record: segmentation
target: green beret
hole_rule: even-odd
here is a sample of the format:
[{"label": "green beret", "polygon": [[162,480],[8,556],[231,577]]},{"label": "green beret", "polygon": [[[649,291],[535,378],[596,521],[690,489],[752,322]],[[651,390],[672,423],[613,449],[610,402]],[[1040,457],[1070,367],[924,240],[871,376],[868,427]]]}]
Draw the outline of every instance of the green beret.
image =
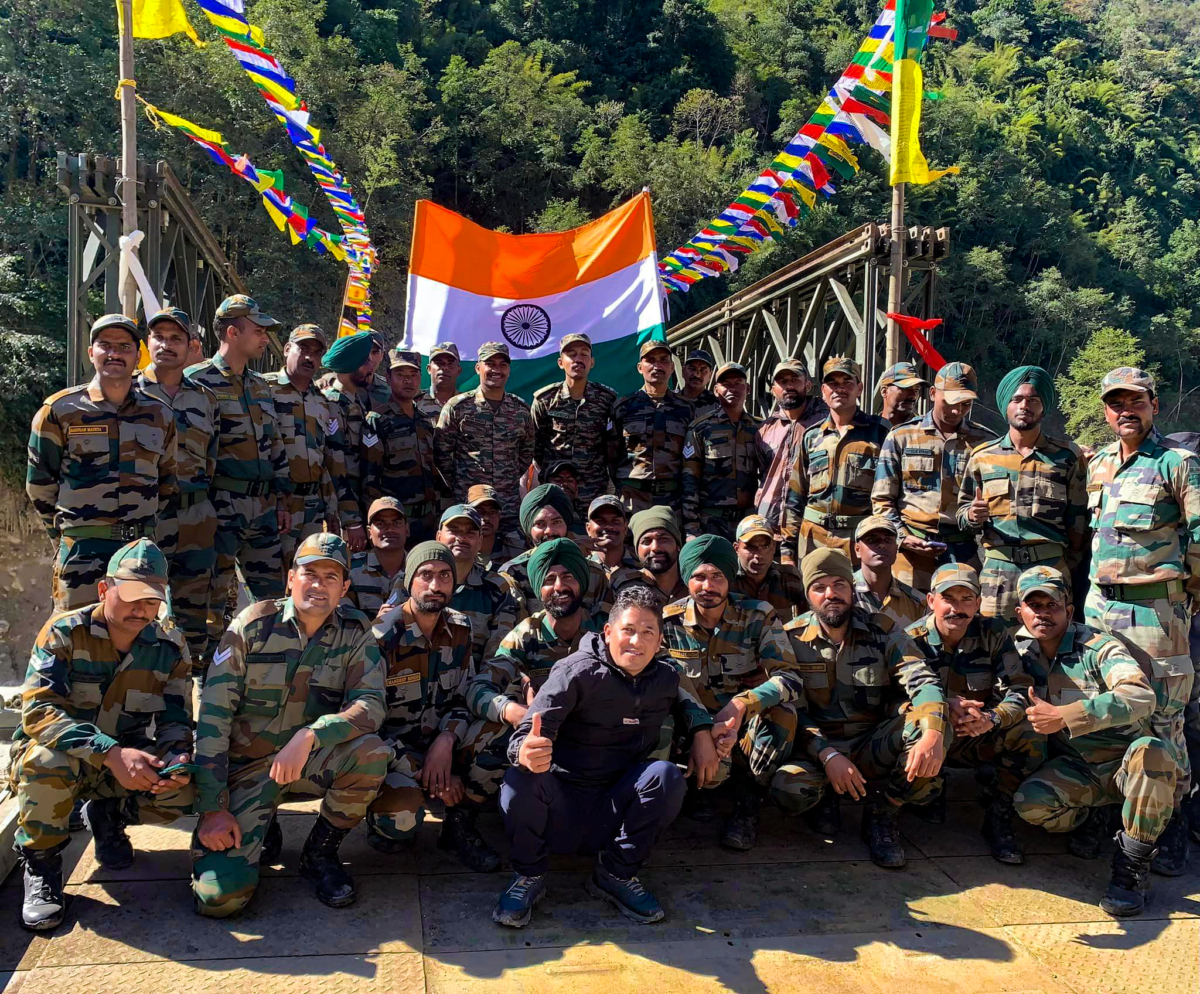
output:
[{"label": "green beret", "polygon": [[519,524],[528,538],[533,522],[540,510],[547,506],[553,507],[562,517],[568,527],[574,523],[574,509],[570,498],[562,488],[555,484],[543,484],[530,490],[520,504],[519,513]]},{"label": "green beret", "polygon": [[719,568],[731,584],[737,577],[738,561],[733,545],[726,539],[717,535],[707,534],[687,542],[681,550],[678,563],[680,578],[686,583],[697,568],[703,565],[711,565]]},{"label": "green beret", "polygon": [[372,335],[367,332],[360,332],[351,335],[339,337],[323,356],[323,366],[336,373],[350,373],[362,366],[369,358],[372,346]]},{"label": "green beret", "polygon": [[423,563],[434,562],[441,562],[448,566],[452,572],[456,571],[456,565],[453,555],[447,546],[435,541],[425,541],[415,546],[408,552],[405,562],[405,576],[410,584],[417,570]]},{"label": "green beret", "polygon": [[656,505],[638,512],[629,519],[629,528],[635,548],[643,534],[649,530],[658,529],[664,529],[675,538],[678,543],[682,545],[682,534],[677,517],[669,507],[662,505]]},{"label": "green beret", "polygon": [[579,584],[581,596],[587,592],[590,584],[590,573],[586,557],[576,543],[568,538],[558,538],[543,543],[534,550],[527,561],[527,569],[532,589],[535,595],[540,597],[540,589],[550,568],[556,565],[564,566],[575,577]]},{"label": "green beret", "polygon": [[803,586],[806,592],[815,580],[828,577],[843,578],[853,585],[854,581],[851,561],[845,554],[838,550],[830,548],[821,548],[808,553],[801,562],[801,570]]}]

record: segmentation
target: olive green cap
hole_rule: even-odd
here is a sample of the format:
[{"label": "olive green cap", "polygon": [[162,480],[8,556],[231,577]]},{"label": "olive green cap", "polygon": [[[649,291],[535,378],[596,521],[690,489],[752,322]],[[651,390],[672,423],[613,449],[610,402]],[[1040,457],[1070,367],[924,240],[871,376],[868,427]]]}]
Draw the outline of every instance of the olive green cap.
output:
[{"label": "olive green cap", "polygon": [[899,531],[896,525],[890,519],[883,515],[870,515],[859,522],[854,533],[855,542],[873,531],[886,531],[895,536],[899,536]]},{"label": "olive green cap", "polygon": [[1022,572],[1018,580],[1017,589],[1019,599],[1022,603],[1033,592],[1044,592],[1064,603],[1068,596],[1067,584],[1064,575],[1057,569],[1043,565],[1036,565]]},{"label": "olive green cap", "polygon": [[327,560],[335,562],[348,572],[349,568],[349,554],[347,545],[337,534],[327,532],[310,535],[297,547],[294,557],[294,565],[299,566],[323,560]]},{"label": "olive green cap", "polygon": [[114,585],[121,600],[128,602],[146,599],[167,600],[168,580],[168,566],[165,556],[156,544],[148,538],[141,538],[123,546],[114,553],[108,561],[105,579]]},{"label": "olive green cap", "polygon": [[225,298],[218,307],[216,311],[216,317],[223,319],[242,317],[248,317],[257,325],[261,327],[272,327],[278,325],[278,321],[261,311],[258,304],[250,297],[244,294],[237,294]]},{"label": "olive green cap", "polygon": [[822,367],[822,377],[823,381],[833,374],[838,373],[849,375],[861,382],[861,368],[855,360],[844,356],[834,356],[827,359]]},{"label": "olive green cap", "polygon": [[135,342],[141,341],[141,337],[137,322],[121,314],[107,314],[98,318],[92,325],[90,331],[90,342],[94,343],[101,331],[111,328],[118,328],[130,334]]},{"label": "olive green cap", "polygon": [[964,586],[978,594],[981,588],[978,573],[973,567],[964,563],[948,563],[940,566],[934,571],[930,583],[930,590],[934,593],[940,593],[956,586]]}]

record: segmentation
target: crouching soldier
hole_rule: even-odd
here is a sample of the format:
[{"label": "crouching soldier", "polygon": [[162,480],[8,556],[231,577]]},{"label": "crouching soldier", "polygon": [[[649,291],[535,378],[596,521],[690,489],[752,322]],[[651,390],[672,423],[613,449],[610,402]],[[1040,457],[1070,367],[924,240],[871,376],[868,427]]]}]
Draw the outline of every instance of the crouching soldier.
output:
[{"label": "crouching soldier", "polygon": [[155,619],[167,593],[167,563],[159,548],[145,538],[118,548],[108,562],[105,577],[98,584],[99,603],[50,618],[36,638],[22,694],[22,721],[15,733],[11,779],[19,805],[15,847],[25,863],[22,923],[28,930],[52,930],[62,921],[64,906],[61,852],[69,842],[68,820],[75,800],[84,799],[83,819],[94,834],[97,862],[111,870],[130,866],[134,852],[123,828],[130,823],[164,824],[189,811],[195,793],[185,770],[164,777],[161,771],[189,762],[192,740],[188,702],[191,691],[189,658],[179,629],[164,629]]},{"label": "crouching soldier", "polygon": [[299,874],[314,885],[319,899],[330,907],[346,907],[356,900],[354,884],[337,855],[342,840],[364,817],[386,774],[388,751],[376,734],[384,717],[384,690],[380,655],[365,614],[340,602],[349,587],[349,556],[345,541],[329,532],[306,537],[297,548],[285,599],[258,602],[240,612],[215,651],[206,676],[197,723],[197,827],[192,841],[193,889],[198,914],[225,918],[245,908],[256,890],[261,859],[275,861],[283,842],[274,813],[291,795],[324,797],[320,812],[300,854]]}]

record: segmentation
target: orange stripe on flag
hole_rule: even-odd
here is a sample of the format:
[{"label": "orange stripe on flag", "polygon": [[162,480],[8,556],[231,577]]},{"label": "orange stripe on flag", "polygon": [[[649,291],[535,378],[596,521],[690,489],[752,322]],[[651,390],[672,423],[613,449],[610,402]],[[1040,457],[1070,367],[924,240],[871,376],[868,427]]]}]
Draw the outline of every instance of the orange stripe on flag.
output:
[{"label": "orange stripe on flag", "polygon": [[644,192],[604,216],[581,227],[558,233],[516,235],[494,232],[428,200],[417,200],[410,260],[410,273],[483,296],[518,299],[549,296],[607,276],[640,262],[656,249],[648,192]]}]

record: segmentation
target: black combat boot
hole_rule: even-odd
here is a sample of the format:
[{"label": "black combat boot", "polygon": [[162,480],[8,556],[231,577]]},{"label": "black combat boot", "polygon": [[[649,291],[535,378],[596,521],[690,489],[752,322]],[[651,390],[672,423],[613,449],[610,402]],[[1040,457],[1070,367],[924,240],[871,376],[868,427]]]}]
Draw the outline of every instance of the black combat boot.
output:
[{"label": "black combat boot", "polygon": [[127,823],[124,810],[125,798],[105,798],[86,801],[82,809],[82,816],[86,826],[93,835],[96,859],[105,869],[120,870],[128,867],[133,863],[134,854],[132,845],[125,831]]},{"label": "black combat boot", "polygon": [[990,844],[992,857],[1003,864],[1019,865],[1024,863],[1024,854],[1014,838],[1014,812],[1012,799],[1002,794],[997,793],[986,807],[981,833]]},{"label": "black combat boot", "polygon": [[934,798],[926,804],[917,805],[915,804],[909,805],[911,813],[920,820],[926,823],[936,825],[945,825],[947,813],[946,802],[947,793],[945,783],[942,788]]},{"label": "black combat boot", "polygon": [[715,791],[711,788],[704,789],[696,787],[694,780],[689,780],[682,811],[683,815],[699,823],[709,823],[716,819],[717,813],[715,802]]},{"label": "black combat boot", "polygon": [[452,853],[470,870],[480,873],[490,873],[498,869],[501,861],[500,856],[483,838],[477,827],[478,810],[467,804],[459,804],[446,808],[441,831],[437,840],[438,848]]},{"label": "black combat boot", "polygon": [[1140,914],[1144,909],[1149,891],[1149,881],[1150,865],[1156,851],[1155,844],[1138,842],[1120,831],[1116,839],[1118,847],[1113,857],[1111,881],[1100,903],[1102,910],[1115,917],[1132,917]]},{"label": "black combat boot", "polygon": [[74,803],[69,819],[68,827],[70,832],[74,832],[83,831],[86,827],[83,820],[82,813],[83,801],[78,799]]},{"label": "black combat boot", "polygon": [[1101,844],[1107,834],[1107,810],[1098,807],[1089,809],[1086,820],[1069,833],[1066,845],[1069,852],[1078,858],[1090,860],[1098,857]]},{"label": "black combat boot", "polygon": [[[1200,843],[1200,788],[1196,788],[1183,801],[1181,806],[1182,810],[1187,816],[1189,828],[1189,834],[1192,840]],[[1200,768],[1200,763],[1193,767],[1193,769]]]},{"label": "black combat boot", "polygon": [[352,905],[357,898],[353,880],[343,867],[338,852],[341,843],[348,834],[350,829],[337,829],[323,817],[319,816],[306,840],[299,860],[299,875],[308,880],[315,886],[317,898],[329,907],[340,908]]},{"label": "black combat boot", "polygon": [[276,865],[279,861],[283,845],[283,836],[277,813],[272,816],[265,833],[260,856],[260,865]]},{"label": "black combat boot", "polygon": [[862,818],[861,835],[864,842],[868,844],[872,861],[881,868],[900,868],[906,866],[906,856],[899,839],[899,833],[896,820],[900,808],[884,799],[876,802],[864,809]]},{"label": "black combat boot", "polygon": [[826,786],[819,801],[815,806],[804,813],[803,817],[808,827],[816,834],[825,837],[832,837],[840,831],[842,824],[839,801],[838,797],[831,787]]},{"label": "black combat boot", "polygon": [[1156,842],[1158,851],[1151,863],[1151,871],[1159,875],[1171,877],[1182,875],[1187,867],[1189,847],[1188,819],[1182,808],[1176,810],[1168,825]]},{"label": "black combat boot", "polygon": [[757,784],[747,778],[738,780],[732,814],[725,827],[719,844],[727,848],[740,851],[748,851],[756,846],[761,804],[761,792]]},{"label": "black combat boot", "polygon": [[23,927],[32,931],[48,931],[57,927],[64,917],[63,871],[62,850],[66,847],[64,843],[47,850],[36,850],[15,846],[24,864],[24,895],[21,917]]}]

